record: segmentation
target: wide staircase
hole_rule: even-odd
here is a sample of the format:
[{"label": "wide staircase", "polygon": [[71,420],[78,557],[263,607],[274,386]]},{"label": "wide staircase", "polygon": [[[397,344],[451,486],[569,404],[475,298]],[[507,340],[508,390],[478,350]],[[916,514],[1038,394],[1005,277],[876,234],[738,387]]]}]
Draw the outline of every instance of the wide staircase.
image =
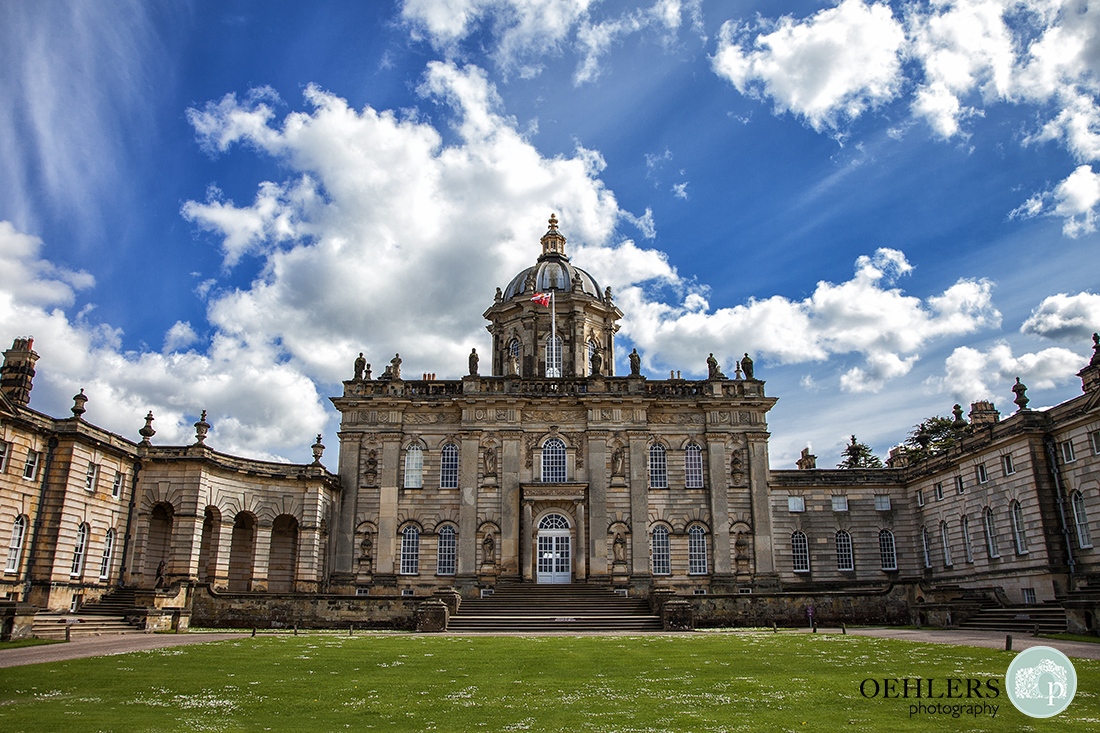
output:
[{"label": "wide staircase", "polygon": [[1048,603],[1016,605],[1003,607],[994,605],[985,606],[980,612],[959,625],[961,629],[1015,632],[1025,633],[1032,632],[1038,627],[1039,633],[1064,633],[1067,629],[1067,622],[1064,609],[1056,603]]},{"label": "wide staircase", "polygon": [[646,632],[663,630],[662,620],[650,611],[648,601],[618,595],[609,588],[579,584],[549,584],[513,583],[497,585],[493,594],[480,598],[461,601],[458,613],[450,619],[448,626],[450,632],[498,633],[503,632],[596,632],[613,631]]},{"label": "wide staircase", "polygon": [[125,612],[135,607],[135,593],[133,589],[116,589],[99,600],[82,606],[78,611],[70,613],[40,613],[36,615],[32,631],[33,636],[43,639],[66,639],[67,629],[70,637],[145,633],[135,625],[125,620]]}]

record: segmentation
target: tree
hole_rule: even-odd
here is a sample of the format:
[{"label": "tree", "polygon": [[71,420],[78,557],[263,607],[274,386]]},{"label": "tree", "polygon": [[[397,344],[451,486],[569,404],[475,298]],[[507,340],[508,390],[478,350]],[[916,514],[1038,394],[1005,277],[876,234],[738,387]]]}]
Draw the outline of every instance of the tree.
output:
[{"label": "tree", "polygon": [[857,442],[856,437],[852,435],[850,444],[846,447],[842,453],[844,460],[836,466],[841,469],[868,468],[883,468],[882,462],[878,457],[874,455],[871,449],[867,444]]},{"label": "tree", "polygon": [[945,451],[952,447],[960,437],[960,433],[966,429],[966,424],[948,417],[940,416],[933,416],[916,425],[906,438],[904,445],[911,461],[918,461]]}]

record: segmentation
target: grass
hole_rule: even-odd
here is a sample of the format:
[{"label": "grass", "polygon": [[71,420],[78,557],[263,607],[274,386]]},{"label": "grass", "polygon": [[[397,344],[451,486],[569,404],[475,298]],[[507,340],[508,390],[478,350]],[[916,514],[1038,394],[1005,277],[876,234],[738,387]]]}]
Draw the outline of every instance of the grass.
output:
[{"label": "grass", "polygon": [[1040,634],[1038,638],[1045,638],[1072,641],[1091,643],[1100,643],[1100,637],[1094,636],[1066,633],[1054,633],[1050,634]]},{"label": "grass", "polygon": [[60,640],[50,640],[34,638],[12,641],[0,642],[0,650],[35,646],[59,643],[65,643]]},{"label": "grass", "polygon": [[[1069,710],[1054,718],[1036,722],[1015,711],[1003,690],[1003,675],[1014,654],[1002,651],[840,635],[776,634],[769,633],[586,637],[337,636],[333,635],[269,636],[0,670],[0,729],[6,732],[67,730],[86,731],[582,731],[615,732],[692,731],[945,731],[1088,730],[1100,723],[1100,660],[1074,660],[1079,679],[1077,696]],[[861,697],[861,680],[884,677],[999,680],[1000,697],[950,702],[998,705],[997,715],[910,715],[912,700]]]}]

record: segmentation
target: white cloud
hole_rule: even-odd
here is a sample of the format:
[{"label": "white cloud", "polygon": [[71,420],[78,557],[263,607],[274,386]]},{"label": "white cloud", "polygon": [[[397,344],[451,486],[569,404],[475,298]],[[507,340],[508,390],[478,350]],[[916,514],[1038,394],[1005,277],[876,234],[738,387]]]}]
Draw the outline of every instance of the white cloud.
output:
[{"label": "white cloud", "polygon": [[38,258],[43,244],[42,239],[21,233],[9,221],[0,221],[0,297],[8,298],[10,307],[20,304],[40,307],[73,305],[76,290],[94,287],[94,277],[83,271],[75,272]]},{"label": "white cloud", "polygon": [[1018,376],[1029,389],[1036,390],[1050,389],[1075,378],[1076,372],[1088,363],[1088,358],[1063,348],[1057,347],[1013,357],[1011,346],[1002,340],[985,352],[969,347],[958,347],[945,361],[945,373],[943,377],[933,377],[926,381],[927,386],[936,391],[949,393],[954,400],[962,404],[977,400],[998,400],[1009,404],[1014,399],[1011,388]]},{"label": "white cloud", "polygon": [[198,336],[189,322],[177,321],[169,330],[166,334],[163,348],[163,352],[166,353],[177,351],[184,349],[198,341]]},{"label": "white cloud", "polygon": [[763,25],[763,30],[753,37],[751,29],[733,22],[724,23],[720,32],[718,50],[713,59],[714,71],[733,83],[740,92],[773,99],[777,112],[791,112],[804,118],[816,130],[832,129],[897,96],[901,80],[901,56],[905,40],[904,30],[888,6],[879,3],[868,5],[859,0],[845,0],[836,7],[824,9],[800,23],[787,16]]},{"label": "white cloud", "polygon": [[1062,293],[1045,298],[1022,325],[1020,329],[1021,333],[1037,335],[1058,340],[1087,341],[1091,334],[1100,331],[1100,295],[1086,292],[1073,295]]},{"label": "white cloud", "polygon": [[1096,231],[1097,205],[1100,201],[1100,175],[1094,172],[1091,165],[1082,165],[1051,190],[1036,193],[1010,213],[1010,218],[1026,219],[1041,215],[1050,216],[1058,216],[1064,218],[1063,233],[1067,236],[1074,238]]}]

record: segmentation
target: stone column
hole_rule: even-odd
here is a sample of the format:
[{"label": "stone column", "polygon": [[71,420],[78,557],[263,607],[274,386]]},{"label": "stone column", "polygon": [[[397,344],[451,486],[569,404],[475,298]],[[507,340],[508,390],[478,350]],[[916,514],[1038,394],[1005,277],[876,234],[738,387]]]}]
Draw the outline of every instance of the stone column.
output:
[{"label": "stone column", "polygon": [[479,462],[478,450],[479,440],[476,434],[461,437],[460,470],[459,483],[461,496],[459,510],[459,523],[457,555],[456,579],[464,576],[471,579],[476,576],[477,566],[476,562],[477,532],[477,477]]},{"label": "stone column", "polygon": [[229,568],[232,544],[233,521],[226,521],[224,517],[214,525],[211,538],[211,551],[216,550],[214,577],[207,579],[215,590],[224,590],[228,588],[229,576]]},{"label": "stone column", "polygon": [[338,473],[341,481],[342,489],[337,517],[331,530],[335,535],[335,549],[332,568],[335,573],[342,574],[354,573],[355,561],[354,535],[359,485],[359,465],[362,433],[339,432],[340,445]]},{"label": "stone column", "polygon": [[314,525],[299,525],[298,540],[298,553],[295,572],[296,579],[292,591],[318,592],[323,582],[322,569],[319,562],[320,556],[320,535],[318,527]]},{"label": "stone column", "polygon": [[383,576],[396,574],[399,543],[397,538],[398,478],[397,464],[402,459],[400,442],[401,435],[386,435],[383,443],[381,464],[382,468],[379,473],[379,510],[377,548],[377,559],[375,567],[375,575]]},{"label": "stone column", "polygon": [[533,578],[532,558],[533,554],[533,504],[529,501],[523,501],[523,518],[520,525],[521,543],[521,572],[523,581],[530,582]]},{"label": "stone column", "polygon": [[606,435],[589,435],[588,442],[588,455],[587,466],[589,486],[588,491],[589,539],[589,577],[593,580],[608,578],[607,540],[607,487],[608,483],[607,468]]},{"label": "stone column", "polygon": [[253,559],[252,578],[250,590],[254,592],[266,592],[268,587],[268,574],[271,543],[272,524],[265,520],[257,523],[256,529]]},{"label": "stone column", "polygon": [[731,556],[729,506],[729,476],[726,471],[726,448],[724,440],[726,436],[722,434],[711,434],[707,445],[708,461],[708,479],[710,499],[710,511],[712,520],[711,535],[713,558],[712,575],[728,575],[731,571]]},{"label": "stone column", "polygon": [[518,431],[503,432],[499,460],[498,475],[501,497],[501,542],[500,571],[502,580],[520,580],[521,555],[520,538],[522,530],[519,481],[521,464],[521,441],[522,433]]},{"label": "stone column", "polygon": [[650,578],[648,523],[648,470],[647,437],[645,433],[630,433],[629,438],[630,462],[629,480],[630,488],[630,511],[632,556],[632,576]]},{"label": "stone column", "polygon": [[173,536],[171,540],[170,555],[171,559],[168,564],[168,573],[176,579],[198,579],[198,567],[204,517],[197,517],[193,514],[184,516],[177,515],[173,516]]},{"label": "stone column", "polygon": [[587,578],[586,567],[586,529],[585,504],[583,500],[575,502],[575,515],[577,527],[577,545],[575,578],[579,581],[583,581]]},{"label": "stone column", "polygon": [[753,544],[756,576],[774,576],[776,572],[774,554],[772,520],[769,503],[768,484],[769,461],[767,448],[768,432],[747,433],[748,466],[753,512]]}]

